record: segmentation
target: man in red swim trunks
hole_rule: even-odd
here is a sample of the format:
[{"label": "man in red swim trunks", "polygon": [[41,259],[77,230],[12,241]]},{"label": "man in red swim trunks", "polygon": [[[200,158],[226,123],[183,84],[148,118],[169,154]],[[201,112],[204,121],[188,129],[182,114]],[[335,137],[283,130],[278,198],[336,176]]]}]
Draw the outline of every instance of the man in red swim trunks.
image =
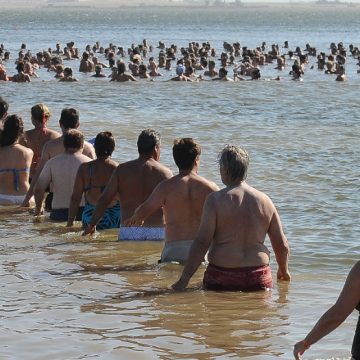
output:
[{"label": "man in red swim trunks", "polygon": [[249,160],[247,152],[240,148],[233,146],[225,146],[220,155],[220,172],[222,180],[226,187],[219,191],[211,193],[206,199],[198,232],[189,254],[188,260],[178,281],[172,285],[173,289],[180,290],[186,288],[187,284],[202,262],[207,251],[209,263],[204,275],[203,284],[205,289],[231,291],[252,291],[272,288],[272,278],[269,264],[270,258],[268,249],[264,243],[267,234],[269,236],[278,266],[277,278],[281,280],[290,281],[288,266],[289,247],[287,239],[283,231],[279,215],[271,199],[265,194],[253,188],[245,182]]}]

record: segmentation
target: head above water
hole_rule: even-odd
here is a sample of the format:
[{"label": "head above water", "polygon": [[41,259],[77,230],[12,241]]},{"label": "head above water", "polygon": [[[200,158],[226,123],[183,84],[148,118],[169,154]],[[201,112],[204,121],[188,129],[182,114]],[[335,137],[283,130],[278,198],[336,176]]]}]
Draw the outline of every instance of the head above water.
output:
[{"label": "head above water", "polygon": [[101,132],[96,136],[94,144],[95,151],[97,158],[102,157],[107,157],[111,156],[115,148],[115,141],[112,133],[107,131],[103,132]]},{"label": "head above water", "polygon": [[0,133],[0,147],[9,146],[14,144],[21,136],[23,134],[24,128],[23,122],[21,117],[17,115],[8,115],[3,122],[3,128]]},{"label": "head above water", "polygon": [[[241,182],[245,180],[247,176],[247,172],[249,164],[249,156],[246,150],[236,146],[231,145],[227,145],[219,154],[219,162],[220,168],[222,168],[224,172],[228,177],[231,181],[236,181]],[[223,182],[224,179],[222,175]]]},{"label": "head above water", "polygon": [[43,104],[35,104],[31,109],[31,113],[32,119],[38,123],[45,125],[46,123],[50,118],[51,114],[47,106]]},{"label": "head above water", "polygon": [[78,151],[83,148],[84,142],[84,136],[79,130],[73,129],[69,129],[69,130],[65,132],[63,139],[63,143],[66,151],[74,152]]},{"label": "head above water", "polygon": [[2,120],[6,115],[8,111],[9,107],[9,105],[7,101],[2,97],[0,97],[0,120]]},{"label": "head above water", "polygon": [[196,161],[199,157],[201,153],[201,149],[200,145],[195,142],[192,138],[181,138],[183,139],[178,139],[174,141],[173,150],[173,157],[176,164],[180,170],[191,170],[194,168]]},{"label": "head above water", "polygon": [[71,129],[75,129],[80,126],[79,125],[79,113],[76,109],[72,108],[66,108],[62,110],[59,122],[60,126],[65,130]]},{"label": "head above water", "polygon": [[140,134],[137,141],[138,153],[141,155],[150,155],[155,149],[157,146],[159,149],[160,145],[161,137],[159,133],[152,129],[144,129]]}]

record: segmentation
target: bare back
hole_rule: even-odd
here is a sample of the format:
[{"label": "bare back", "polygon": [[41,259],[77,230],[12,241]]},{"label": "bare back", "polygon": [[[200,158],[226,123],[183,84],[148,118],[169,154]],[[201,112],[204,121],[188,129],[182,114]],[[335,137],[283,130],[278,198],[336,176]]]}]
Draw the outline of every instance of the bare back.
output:
[{"label": "bare back", "polygon": [[[48,141],[45,145],[44,144],[41,161],[46,161],[56,156],[65,152],[65,148],[63,144],[63,138],[61,135],[61,137]],[[83,152],[82,153],[92,159],[95,159],[95,152],[93,146],[89,143],[85,141],[84,144]]]},{"label": "bare back", "polygon": [[230,189],[226,188],[209,196],[213,196],[214,212],[216,224],[216,229],[208,257],[210,262],[216,265],[229,268],[234,267],[261,266],[269,263],[269,251],[264,244],[265,238],[270,226],[273,215],[276,210],[270,198],[263,193],[249,186],[244,181],[241,185]]},{"label": "bare back", "polygon": [[[140,158],[119,165],[116,171],[118,190],[122,212],[122,219],[127,219],[134,213],[135,209],[147,199],[157,185],[164,180],[173,176],[169,169],[152,158],[145,160]],[[162,210],[160,209],[146,219],[144,226],[155,227],[159,227],[163,226],[163,217]]]},{"label": "bare back", "polygon": [[[82,185],[82,189],[85,193],[85,197],[87,202],[91,204],[96,205],[97,201],[111,177],[118,164],[114,161],[110,159],[97,159],[90,162],[82,164],[79,169],[78,177],[80,177]],[[108,207],[112,207],[117,201],[117,197],[113,199],[113,200]]]},{"label": "bare back", "polygon": [[177,175],[159,185],[163,200],[163,205],[166,228],[166,242],[181,240],[194,240],[200,223],[203,207],[206,197],[212,192],[218,190],[218,186],[193,172],[186,175]]},{"label": "bare back", "polygon": [[40,129],[34,128],[36,129],[29,130],[25,132],[24,141],[24,145],[28,147],[33,150],[34,154],[30,172],[30,177],[33,175],[40,160],[43,148],[45,144],[49,141],[60,137],[62,135],[56,131],[50,129],[44,128],[38,128]]},{"label": "bare back", "polygon": [[0,147],[0,193],[8,195],[24,195],[28,191],[29,185],[29,171],[33,155],[33,151],[30,149],[19,144],[11,145],[10,146]]}]

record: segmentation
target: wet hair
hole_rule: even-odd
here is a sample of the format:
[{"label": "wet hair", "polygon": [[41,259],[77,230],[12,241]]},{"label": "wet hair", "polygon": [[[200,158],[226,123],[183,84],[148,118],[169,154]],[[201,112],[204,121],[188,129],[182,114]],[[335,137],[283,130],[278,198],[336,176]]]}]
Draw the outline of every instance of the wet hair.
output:
[{"label": "wet hair", "polygon": [[12,145],[16,142],[23,133],[24,129],[24,127],[23,122],[21,117],[17,115],[10,115],[5,118],[5,119],[3,123],[3,128],[0,133],[0,147],[2,147]]},{"label": "wet hair", "polygon": [[9,108],[9,105],[6,100],[2,97],[0,97],[0,120],[4,117],[7,112]]},{"label": "wet hair", "polygon": [[106,157],[111,156],[115,148],[115,141],[112,133],[107,131],[103,132],[101,132],[96,136],[94,144],[95,151],[97,158],[102,157]]},{"label": "wet hair", "polygon": [[173,150],[173,157],[176,164],[180,170],[189,170],[193,169],[194,165],[197,158],[201,153],[201,149],[200,145],[195,142],[192,138],[181,138],[183,139],[178,139],[174,141]]},{"label": "wet hair", "polygon": [[247,175],[247,171],[249,164],[249,156],[245,149],[235,146],[231,145],[227,145],[219,154],[219,162],[220,166],[223,166],[226,173],[230,176],[232,180],[238,180],[242,181],[246,179]]},{"label": "wet hair", "polygon": [[63,143],[66,150],[68,149],[72,149],[79,150],[83,148],[84,142],[84,136],[79,130],[73,129],[68,129],[70,130],[66,131],[63,137]]},{"label": "wet hair", "polygon": [[155,148],[155,147],[160,145],[160,143],[161,137],[159,133],[152,129],[144,129],[140,134],[137,141],[137,145],[139,154],[151,154]]},{"label": "wet hair", "polygon": [[62,110],[59,122],[65,130],[71,129],[75,129],[78,126],[79,122],[79,113],[76,109],[72,108],[66,108]]},{"label": "wet hair", "polygon": [[71,68],[69,67],[65,67],[64,72],[65,75],[72,76],[73,74],[73,72]]},{"label": "wet hair", "polygon": [[126,69],[126,65],[123,61],[119,61],[117,64],[118,73],[120,74],[125,73]]},{"label": "wet hair", "polygon": [[16,67],[16,70],[19,72],[23,72],[24,70],[25,65],[24,64],[23,62],[19,62]]},{"label": "wet hair", "polygon": [[31,109],[31,114],[34,120],[37,122],[44,124],[48,121],[51,115],[51,114],[47,106],[43,104],[35,104]]}]

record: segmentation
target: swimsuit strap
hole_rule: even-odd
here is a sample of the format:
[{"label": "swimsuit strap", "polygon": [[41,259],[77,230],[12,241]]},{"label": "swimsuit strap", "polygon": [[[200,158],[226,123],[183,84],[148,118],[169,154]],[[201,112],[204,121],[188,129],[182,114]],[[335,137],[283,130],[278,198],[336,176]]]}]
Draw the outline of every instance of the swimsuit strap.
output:
[{"label": "swimsuit strap", "polygon": [[14,175],[14,186],[16,191],[18,191],[20,190],[20,186],[19,173],[22,172],[30,172],[30,169],[28,168],[22,168],[18,169],[14,168],[7,168],[3,169],[0,169],[0,172],[12,172]]},{"label": "swimsuit strap", "polygon": [[87,202],[86,197],[86,192],[93,188],[99,188],[101,192],[101,194],[104,190],[106,186],[107,185],[92,185],[93,166],[93,163],[89,163],[88,168],[89,182],[87,186],[85,187],[84,188],[85,195],[85,199]]}]

